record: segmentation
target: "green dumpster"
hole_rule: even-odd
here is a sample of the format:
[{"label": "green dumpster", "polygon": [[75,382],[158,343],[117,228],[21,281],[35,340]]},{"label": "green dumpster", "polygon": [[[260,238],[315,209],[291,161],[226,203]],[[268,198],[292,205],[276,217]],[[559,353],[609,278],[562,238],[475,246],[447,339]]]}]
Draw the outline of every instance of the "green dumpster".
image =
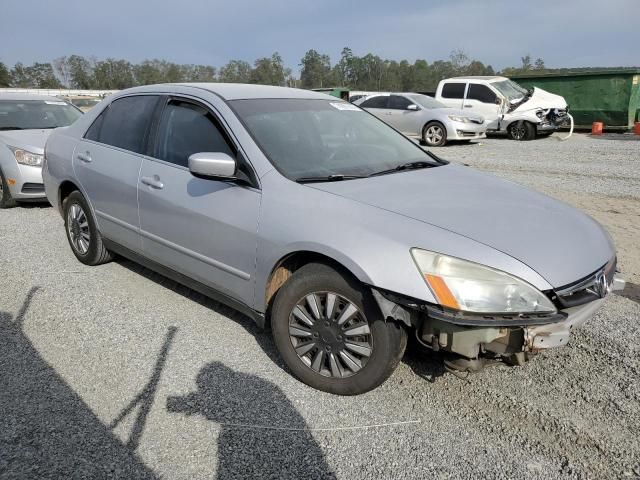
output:
[{"label": "green dumpster", "polygon": [[349,99],[349,89],[342,87],[331,87],[327,88],[321,88],[311,89],[314,91],[328,94],[341,99],[348,101]]},{"label": "green dumpster", "polygon": [[563,96],[569,105],[569,111],[573,117],[577,128],[590,128],[592,123],[596,121],[603,122],[606,129],[616,129],[625,130],[633,127],[634,122],[640,121],[640,69],[618,69],[610,70],[579,72],[571,72],[559,74],[550,73],[546,74],[514,76],[510,78],[526,88],[535,86],[550,92]]}]

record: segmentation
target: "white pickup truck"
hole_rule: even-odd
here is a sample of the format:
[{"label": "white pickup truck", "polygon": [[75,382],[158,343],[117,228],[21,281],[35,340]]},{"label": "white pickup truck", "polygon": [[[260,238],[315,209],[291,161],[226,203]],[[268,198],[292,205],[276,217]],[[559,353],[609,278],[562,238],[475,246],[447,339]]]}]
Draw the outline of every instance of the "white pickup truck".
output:
[{"label": "white pickup truck", "polygon": [[495,76],[470,76],[444,79],[438,85],[435,98],[449,107],[465,109],[484,117],[487,124],[487,132],[506,132],[513,140],[531,140],[539,136],[547,136],[562,127],[569,125],[573,130],[573,119],[568,113],[568,106],[564,98],[535,87],[530,91],[505,77]]}]

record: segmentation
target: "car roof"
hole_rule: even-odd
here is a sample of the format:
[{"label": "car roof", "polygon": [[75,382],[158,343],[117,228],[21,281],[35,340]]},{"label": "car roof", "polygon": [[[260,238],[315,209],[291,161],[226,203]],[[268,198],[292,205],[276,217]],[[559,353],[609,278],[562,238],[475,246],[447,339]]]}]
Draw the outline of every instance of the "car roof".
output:
[{"label": "car roof", "polygon": [[0,92],[0,100],[11,100],[22,101],[29,100],[52,101],[65,101],[55,96],[24,93],[20,93]]},{"label": "car roof", "polygon": [[457,77],[452,77],[445,80],[464,80],[466,81],[473,80],[489,81],[507,80],[507,78],[502,76],[461,76]]},{"label": "car roof", "polygon": [[378,96],[400,95],[409,96],[413,96],[420,95],[425,96],[425,95],[417,93],[418,92],[378,92],[374,93],[366,94],[367,98]]},{"label": "car roof", "polygon": [[230,83],[174,83],[172,84],[160,84],[141,87],[136,87],[118,92],[119,95],[127,93],[146,92],[152,91],[169,93],[173,90],[179,88],[195,88],[211,92],[226,100],[251,99],[316,99],[342,101],[337,98],[324,93],[301,89],[265,85]]}]

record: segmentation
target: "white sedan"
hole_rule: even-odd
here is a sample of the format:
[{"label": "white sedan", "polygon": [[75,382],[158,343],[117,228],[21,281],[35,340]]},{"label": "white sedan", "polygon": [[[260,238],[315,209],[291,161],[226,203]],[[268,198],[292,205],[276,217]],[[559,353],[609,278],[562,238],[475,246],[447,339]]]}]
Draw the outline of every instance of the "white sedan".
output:
[{"label": "white sedan", "polygon": [[453,108],[449,108],[431,97],[415,93],[380,93],[356,100],[355,104],[368,111],[408,137],[420,139],[428,146],[443,146],[449,141],[466,141],[486,137],[486,125],[483,117]]}]

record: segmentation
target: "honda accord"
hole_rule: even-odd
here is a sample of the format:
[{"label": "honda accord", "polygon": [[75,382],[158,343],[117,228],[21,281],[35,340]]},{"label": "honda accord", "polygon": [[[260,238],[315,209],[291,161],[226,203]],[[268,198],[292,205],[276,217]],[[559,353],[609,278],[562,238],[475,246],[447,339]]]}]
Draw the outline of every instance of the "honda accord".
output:
[{"label": "honda accord", "polygon": [[55,130],[46,144],[43,176],[48,199],[61,213],[70,247],[79,261],[91,266],[107,262],[116,254],[127,257],[245,313],[261,326],[270,326],[276,346],[290,371],[307,385],[336,394],[358,394],[375,388],[388,378],[401,359],[410,334],[427,349],[442,352],[449,368],[471,372],[494,360],[520,365],[534,352],[567,344],[572,330],[593,316],[610,291],[625,284],[616,271],[616,252],[610,236],[595,220],[578,210],[529,189],[461,165],[446,162],[355,105],[317,92],[268,86],[228,84],[167,84],[127,89],[103,101],[68,128]]}]

